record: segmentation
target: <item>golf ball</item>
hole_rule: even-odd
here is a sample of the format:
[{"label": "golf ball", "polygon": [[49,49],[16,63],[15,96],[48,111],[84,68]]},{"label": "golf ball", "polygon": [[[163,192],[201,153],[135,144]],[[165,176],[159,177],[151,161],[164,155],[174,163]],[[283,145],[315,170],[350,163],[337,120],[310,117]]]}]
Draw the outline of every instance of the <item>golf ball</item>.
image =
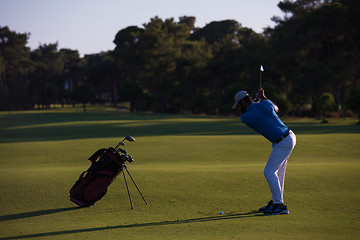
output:
[{"label": "golf ball", "polygon": [[221,214],[223,214],[223,211],[218,212]]}]

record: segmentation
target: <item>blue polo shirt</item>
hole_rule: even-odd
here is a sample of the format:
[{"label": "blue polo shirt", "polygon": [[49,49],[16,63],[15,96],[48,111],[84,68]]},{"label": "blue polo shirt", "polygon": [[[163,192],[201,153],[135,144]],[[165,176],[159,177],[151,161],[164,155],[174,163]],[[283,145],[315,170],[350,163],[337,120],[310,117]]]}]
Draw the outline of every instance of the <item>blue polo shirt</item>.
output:
[{"label": "blue polo shirt", "polygon": [[246,112],[241,115],[241,121],[251,128],[257,132],[262,135],[271,142],[275,142],[276,141],[289,131],[289,129],[280,119],[274,110],[275,108],[273,104],[270,100],[264,100],[259,103],[254,102],[247,107]]}]

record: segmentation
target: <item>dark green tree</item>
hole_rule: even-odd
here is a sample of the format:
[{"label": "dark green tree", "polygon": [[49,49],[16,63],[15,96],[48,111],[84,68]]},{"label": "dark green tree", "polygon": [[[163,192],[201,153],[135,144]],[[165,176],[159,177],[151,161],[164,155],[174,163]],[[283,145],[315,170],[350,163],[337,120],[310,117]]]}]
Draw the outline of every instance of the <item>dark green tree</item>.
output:
[{"label": "dark green tree", "polygon": [[107,86],[109,92],[111,97],[113,106],[117,106],[118,100],[118,88],[120,83],[118,66],[113,56],[112,52],[109,52],[108,55],[104,56],[101,60],[99,67],[100,67],[99,71],[101,72],[101,76],[102,82],[100,82],[106,86]]},{"label": "dark green tree", "polygon": [[293,91],[294,95],[300,96],[304,99],[308,101],[303,103],[308,104],[313,102],[317,102],[320,96],[322,91],[331,92],[333,91],[333,87],[335,83],[335,76],[331,68],[327,64],[317,61],[312,62],[308,62],[304,65],[300,66],[298,72],[294,75],[292,83],[293,85]]},{"label": "dark green tree", "polygon": [[139,44],[140,54],[146,59],[141,74],[143,85],[153,97],[153,110],[156,112],[166,112],[173,111],[174,101],[179,98],[178,93],[176,90],[179,84],[174,76],[174,72],[176,71],[176,59],[181,58],[181,50],[183,45],[191,33],[192,27],[189,23],[182,18],[178,24],[172,18],[170,19],[163,20],[155,16],[149,23],[144,24],[144,32],[140,35]]},{"label": "dark green tree", "polygon": [[356,69],[359,64],[359,54],[353,54],[359,51],[359,25],[355,25],[350,19],[354,20],[360,18],[354,13],[359,13],[359,4],[352,0],[346,1],[335,1],[300,0],[296,1],[281,1],[278,6],[286,14],[284,19],[274,18],[277,24],[274,29],[266,31],[270,39],[270,49],[269,54],[273,57],[272,68],[277,72],[274,81],[279,81],[277,85],[282,85],[286,86],[285,91],[293,97],[290,98],[296,101],[291,103],[295,106],[299,104],[299,98],[308,99],[302,103],[306,104],[310,101],[317,101],[318,96],[324,91],[330,92],[335,96],[335,100],[338,105],[342,104],[347,88],[355,81]]},{"label": "dark green tree", "polygon": [[331,93],[322,93],[316,103],[316,107],[318,111],[319,111],[323,118],[322,123],[328,123],[328,121],[326,119],[328,113],[335,110],[336,106],[334,98]]},{"label": "dark green tree", "polygon": [[94,101],[96,96],[94,91],[93,88],[88,85],[78,85],[74,87],[70,94],[71,99],[75,102],[77,103],[81,103],[83,106],[83,110],[85,114],[86,111],[86,104],[90,102],[91,103]]},{"label": "dark green tree", "polygon": [[140,53],[139,44],[139,39],[144,30],[135,26],[131,26],[121,30],[117,33],[113,42],[116,44],[113,54],[117,64],[118,65],[120,82],[118,94],[121,101],[130,101],[130,112],[137,112],[141,109],[145,111],[148,106],[149,105],[145,103],[147,94],[145,90],[141,81],[141,72],[144,66],[144,59]]},{"label": "dark green tree", "polygon": [[50,108],[50,103],[60,103],[62,94],[61,94],[64,90],[63,71],[65,62],[64,55],[59,52],[57,48],[58,42],[53,44],[44,44],[39,46],[39,48],[31,52],[31,58],[35,65],[35,71],[31,75],[31,79],[29,88],[34,98],[33,100],[35,104],[44,109]]},{"label": "dark green tree", "polygon": [[30,34],[26,33],[17,33],[11,30],[7,27],[0,27],[0,110],[6,110],[27,109],[31,108],[31,98],[27,90],[29,75],[33,70],[34,68],[33,64],[29,57],[30,55],[30,49],[26,45]]},{"label": "dark green tree", "polygon": [[207,113],[210,105],[209,98],[209,91],[207,87],[208,80],[204,72],[208,62],[212,57],[212,51],[208,44],[205,40],[195,41],[190,41],[186,40],[181,48],[181,54],[176,60],[176,68],[174,74],[174,79],[177,84],[176,87],[174,97],[172,101],[173,112],[179,111],[183,113]]},{"label": "dark green tree", "polygon": [[358,114],[358,118],[359,120],[358,124],[360,124],[360,88],[359,86],[355,88],[353,88],[351,89],[346,96],[345,101],[345,106],[352,111],[357,114]]},{"label": "dark green tree", "polygon": [[83,62],[81,59],[77,50],[65,49],[60,49],[60,53],[64,59],[64,67],[60,79],[57,83],[59,92],[58,101],[60,101],[62,106],[63,106],[65,102],[70,102],[70,91],[72,91],[73,87],[77,85],[83,78]]},{"label": "dark green tree", "polygon": [[111,51],[107,52],[102,52],[98,54],[85,55],[84,60],[85,64],[84,71],[84,78],[81,82],[91,85],[96,91],[97,98],[99,103],[110,102],[115,106],[117,105],[117,96],[119,84],[119,72],[118,67]]},{"label": "dark green tree", "polygon": [[236,69],[237,65],[236,64],[238,55],[236,51],[240,46],[237,34],[241,27],[239,23],[233,20],[226,20],[225,21],[213,22],[209,23],[205,27],[194,32],[190,37],[191,40],[199,40],[203,39],[208,43],[209,47],[212,51],[212,58],[208,60],[208,62],[203,70],[202,77],[205,79],[203,88],[207,89],[208,107],[206,113],[213,114],[218,114],[222,104],[222,97],[227,86],[235,81],[236,77],[239,73],[239,69]]}]

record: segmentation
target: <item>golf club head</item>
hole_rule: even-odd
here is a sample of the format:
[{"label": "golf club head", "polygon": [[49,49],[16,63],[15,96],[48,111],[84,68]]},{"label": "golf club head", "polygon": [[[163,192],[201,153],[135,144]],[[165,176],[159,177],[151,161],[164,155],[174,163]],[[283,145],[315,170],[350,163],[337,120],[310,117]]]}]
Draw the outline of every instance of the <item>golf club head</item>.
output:
[{"label": "golf club head", "polygon": [[126,140],[131,142],[135,141],[135,138],[129,135],[130,136],[126,136],[125,138]]},{"label": "golf club head", "polygon": [[124,145],[126,144],[122,141],[120,142],[116,145],[115,149],[116,151],[118,147],[122,145]]}]

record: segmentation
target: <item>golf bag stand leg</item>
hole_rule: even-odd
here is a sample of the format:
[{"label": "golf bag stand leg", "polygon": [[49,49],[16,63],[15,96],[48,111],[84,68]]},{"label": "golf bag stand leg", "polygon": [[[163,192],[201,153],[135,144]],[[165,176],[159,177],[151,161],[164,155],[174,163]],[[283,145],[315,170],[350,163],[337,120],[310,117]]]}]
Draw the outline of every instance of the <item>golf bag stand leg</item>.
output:
[{"label": "golf bag stand leg", "polygon": [[[148,204],[145,198],[138,187],[128,170],[125,164],[124,167],[126,171],[127,172],[131,179],[138,191],[144,201],[146,205]],[[125,182],[126,185],[129,198],[130,201],[131,209],[133,209],[133,206],[131,197],[128,186],[124,170],[123,173],[123,174]]]},{"label": "golf bag stand leg", "polygon": [[130,202],[131,208],[132,210],[133,208],[133,206],[131,197],[128,186],[125,174],[124,170],[123,173],[124,179],[128,194]]}]

